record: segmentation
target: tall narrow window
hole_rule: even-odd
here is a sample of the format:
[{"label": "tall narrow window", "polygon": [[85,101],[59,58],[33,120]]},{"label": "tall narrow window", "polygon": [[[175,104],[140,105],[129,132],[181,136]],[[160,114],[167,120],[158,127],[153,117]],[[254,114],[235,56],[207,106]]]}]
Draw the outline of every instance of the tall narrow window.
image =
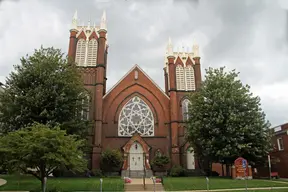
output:
[{"label": "tall narrow window", "polygon": [[186,82],[187,88],[188,91],[195,90],[195,82],[194,71],[193,67],[189,65],[189,67],[188,65],[185,69]]},{"label": "tall narrow window", "polygon": [[278,138],[277,140],[278,148],[279,152],[280,151],[284,150],[284,146],[283,139],[282,138]]},{"label": "tall narrow window", "polygon": [[184,69],[181,65],[177,65],[176,70],[176,84],[177,90],[185,90],[185,84],[184,73]]},{"label": "tall narrow window", "polygon": [[188,99],[184,99],[182,102],[182,116],[184,121],[190,120],[189,119],[189,109],[190,101]]},{"label": "tall narrow window", "polygon": [[89,114],[90,102],[90,98],[88,94],[82,99],[82,105],[81,116],[83,120],[89,120]]},{"label": "tall narrow window", "polygon": [[78,66],[84,66],[85,64],[86,48],[86,41],[83,39],[79,39],[77,43],[76,52],[75,62],[76,62]]},{"label": "tall narrow window", "polygon": [[88,52],[87,65],[90,66],[96,66],[97,58],[98,43],[96,39],[91,39],[88,44]]},{"label": "tall narrow window", "polygon": [[139,133],[142,136],[154,136],[154,118],[151,110],[147,104],[140,98],[136,96],[134,97],[128,101],[121,111],[119,115],[118,130],[118,135],[121,136],[131,136],[135,133]]}]

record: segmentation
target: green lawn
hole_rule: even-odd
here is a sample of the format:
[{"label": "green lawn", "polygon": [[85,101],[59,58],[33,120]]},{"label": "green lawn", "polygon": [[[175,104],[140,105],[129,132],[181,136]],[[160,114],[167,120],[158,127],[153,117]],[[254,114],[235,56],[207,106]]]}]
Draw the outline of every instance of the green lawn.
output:
[{"label": "green lawn", "polygon": [[[164,187],[166,191],[175,191],[188,190],[207,189],[206,185],[206,181],[205,177],[174,177],[176,178],[170,177],[166,177],[168,178],[164,178]],[[245,181],[243,180],[236,180],[214,177],[216,178],[210,178],[209,185],[210,189],[222,189],[245,188]],[[281,181],[277,182],[277,180],[275,181],[263,180],[258,180],[254,179],[252,180],[247,180],[247,186],[252,188],[259,187],[288,187],[288,181],[286,185],[285,182]],[[288,191],[288,188],[283,191]],[[273,189],[274,192],[277,189]]]},{"label": "green lawn", "polygon": [[[62,192],[83,191],[100,191],[100,183],[99,178],[48,178],[47,185],[48,189],[56,189]],[[40,181],[31,176],[24,176],[4,175],[0,175],[0,178],[7,180],[7,184],[0,186],[0,191],[11,190],[20,190],[39,191],[41,185]],[[103,178],[103,191],[124,191],[123,180],[119,177],[114,178]]]},{"label": "green lawn", "polygon": [[[56,189],[61,192],[84,191],[99,191],[100,187],[100,183],[99,178],[49,178],[47,184],[49,189]],[[165,190],[170,191],[192,190],[201,189],[206,189],[206,179],[203,177],[182,177],[178,178],[168,177],[164,179],[164,184]],[[0,187],[0,191],[9,190],[23,190],[32,191],[38,192],[40,188],[40,181],[31,176],[2,175],[0,177],[8,181],[6,185]],[[210,178],[210,189],[245,188],[245,181],[241,180],[236,180],[220,178]],[[124,186],[123,181],[119,176],[114,178],[103,178],[103,191],[124,191]],[[288,182],[284,182],[280,180],[268,181],[270,180],[258,180],[247,180],[247,187],[288,187]],[[288,189],[273,189],[272,192],[283,192],[288,191]],[[255,192],[267,192],[271,190],[255,190]],[[248,191],[253,192],[253,190]]]},{"label": "green lawn", "polygon": [[[272,190],[272,192],[287,192],[288,189],[272,189]],[[267,192],[271,191],[271,190],[248,190],[247,192]],[[227,192],[238,192],[236,191],[224,191]],[[244,192],[242,191],[237,191],[240,192]],[[247,191],[245,189],[245,192]]]}]

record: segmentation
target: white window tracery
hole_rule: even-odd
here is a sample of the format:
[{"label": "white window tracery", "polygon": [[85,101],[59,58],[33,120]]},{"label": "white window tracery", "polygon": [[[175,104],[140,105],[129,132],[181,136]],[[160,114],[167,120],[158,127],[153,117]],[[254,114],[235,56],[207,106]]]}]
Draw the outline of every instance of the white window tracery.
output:
[{"label": "white window tracery", "polygon": [[194,70],[192,66],[188,66],[185,68],[185,72],[186,80],[187,90],[192,91],[190,90],[195,90],[195,83]]},{"label": "white window tracery", "polygon": [[88,44],[88,52],[87,65],[90,66],[95,66],[97,61],[97,54],[98,44],[96,39],[91,39]]},{"label": "white window tracery", "polygon": [[83,39],[79,39],[77,43],[76,51],[75,62],[76,62],[78,66],[83,66],[85,65],[86,49],[86,41]]},{"label": "white window tracery", "polygon": [[135,96],[127,102],[121,111],[119,116],[118,127],[118,136],[131,136],[136,132],[140,134],[142,136],[154,136],[154,119],[153,114],[151,110],[147,104],[140,98],[137,96]]},{"label": "white window tracery", "polygon": [[182,116],[184,121],[190,120],[189,119],[189,109],[190,101],[188,99],[184,99],[182,102]]},{"label": "white window tracery", "polygon": [[177,65],[176,68],[176,84],[177,90],[185,90],[185,82],[184,73],[184,69],[181,65]]},{"label": "white window tracery", "polygon": [[177,90],[182,90],[191,91],[195,90],[195,82],[194,69],[193,67],[189,65],[185,67],[180,66],[182,65],[177,65],[176,68],[176,86]]},{"label": "white window tracery", "polygon": [[90,40],[89,41],[81,38],[81,39],[78,40],[76,48],[76,52],[75,61],[77,64],[77,66],[96,66],[97,62],[98,40],[97,42],[97,40],[93,38]]},{"label": "white window tracery", "polygon": [[90,98],[88,94],[82,99],[82,105],[81,116],[83,120],[89,120],[89,112],[90,104],[89,106],[90,102]]}]

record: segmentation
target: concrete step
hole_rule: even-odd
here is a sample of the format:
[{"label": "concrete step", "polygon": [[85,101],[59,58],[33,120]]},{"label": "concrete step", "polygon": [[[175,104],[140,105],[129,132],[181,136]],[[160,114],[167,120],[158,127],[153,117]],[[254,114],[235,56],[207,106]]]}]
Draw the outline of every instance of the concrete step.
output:
[{"label": "concrete step", "polygon": [[[144,185],[142,184],[125,184],[125,188],[124,186],[125,191],[154,191],[154,185],[152,184],[146,184],[144,189]],[[155,191],[165,191],[162,185],[163,184],[155,184]]]},{"label": "concrete step", "polygon": [[131,171],[127,170],[122,170],[121,175],[123,177],[138,178],[143,178],[144,174],[146,178],[149,178],[153,176],[153,174],[152,170],[147,170],[144,172],[143,170],[135,171],[129,170]]}]

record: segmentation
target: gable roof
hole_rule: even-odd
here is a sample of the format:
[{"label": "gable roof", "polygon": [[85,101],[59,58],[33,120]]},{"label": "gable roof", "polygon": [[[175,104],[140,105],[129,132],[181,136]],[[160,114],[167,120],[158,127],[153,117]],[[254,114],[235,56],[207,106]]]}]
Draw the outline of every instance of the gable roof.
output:
[{"label": "gable roof", "polygon": [[127,77],[133,70],[137,68],[138,69],[149,79],[152,83],[153,84],[169,99],[170,99],[168,95],[167,97],[167,94],[155,83],[156,82],[152,80],[137,64],[135,64],[134,67],[133,67],[117,82],[111,89],[110,87],[109,91],[102,97],[105,98],[105,96],[109,94],[116,86],[117,88],[117,85],[119,85],[121,81]]}]

